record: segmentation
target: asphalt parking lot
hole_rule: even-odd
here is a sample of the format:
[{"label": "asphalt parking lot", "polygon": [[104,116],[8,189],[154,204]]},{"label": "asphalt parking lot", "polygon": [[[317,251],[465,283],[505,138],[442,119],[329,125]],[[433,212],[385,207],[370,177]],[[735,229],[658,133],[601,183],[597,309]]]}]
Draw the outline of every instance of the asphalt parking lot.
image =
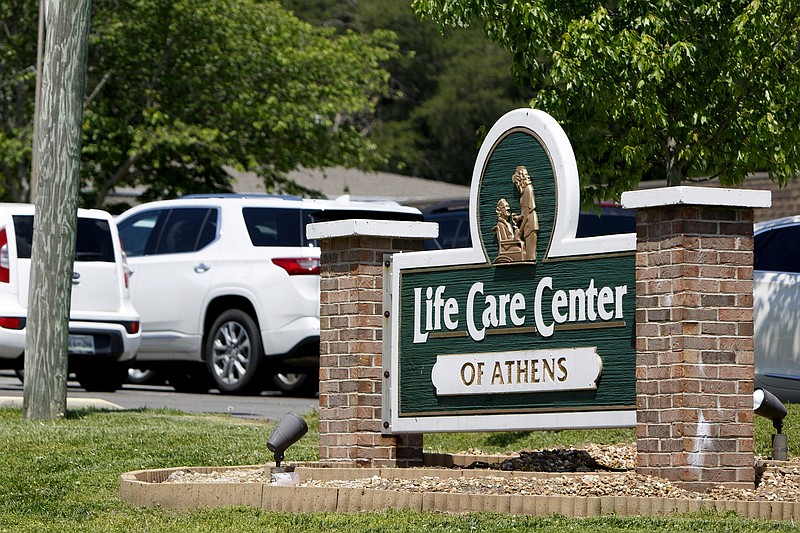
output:
[{"label": "asphalt parking lot", "polygon": [[[193,413],[204,413],[227,414],[241,418],[278,420],[288,412],[303,414],[318,410],[319,405],[318,398],[300,398],[286,397],[277,392],[264,392],[257,396],[241,396],[223,395],[214,390],[206,394],[192,394],[175,392],[171,387],[165,386],[138,385],[126,384],[122,389],[112,393],[88,393],[81,388],[77,382],[69,381],[67,395],[68,409],[92,406],[103,409],[122,409],[167,408]],[[0,406],[22,406],[23,385],[12,371],[0,370]]]}]

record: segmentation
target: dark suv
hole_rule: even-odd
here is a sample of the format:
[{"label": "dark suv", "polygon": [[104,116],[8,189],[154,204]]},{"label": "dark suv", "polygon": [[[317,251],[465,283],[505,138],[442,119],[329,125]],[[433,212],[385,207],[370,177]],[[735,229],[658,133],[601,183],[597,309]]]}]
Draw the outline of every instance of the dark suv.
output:
[{"label": "dark suv", "polygon": [[[425,221],[439,223],[439,237],[435,239],[428,239],[425,243],[425,247],[430,250],[441,249],[462,248],[471,246],[469,222],[469,201],[465,199],[457,199],[444,201],[420,207]],[[609,203],[601,203],[593,210],[580,212],[576,237],[588,237],[614,234],[635,233],[635,212]]]}]

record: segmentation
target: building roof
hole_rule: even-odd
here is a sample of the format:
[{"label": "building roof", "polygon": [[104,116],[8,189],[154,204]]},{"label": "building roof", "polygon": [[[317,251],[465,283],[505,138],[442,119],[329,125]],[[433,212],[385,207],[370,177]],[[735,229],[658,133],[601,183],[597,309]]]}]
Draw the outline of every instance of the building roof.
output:
[{"label": "building roof", "polygon": [[[469,198],[470,190],[468,186],[382,172],[368,172],[340,167],[323,169],[302,169],[291,172],[288,177],[305,188],[318,191],[327,197],[332,198],[348,194],[354,199],[388,199],[420,207],[439,201],[458,199],[464,201]],[[755,173],[747,177],[741,188],[772,191],[772,208],[755,209],[755,222],[800,214],[800,180],[792,180],[783,187],[770,180],[766,173]],[[234,180],[234,193],[266,193],[263,181],[254,173],[243,173],[227,169]],[[139,189],[116,189],[109,197],[115,199],[123,199],[136,203]],[[639,189],[667,186],[665,181],[657,180],[640,182]],[[715,179],[702,185],[713,187],[718,185]]]},{"label": "building roof", "polygon": [[[383,172],[368,172],[340,167],[332,167],[324,169],[300,169],[289,173],[288,177],[304,188],[319,191],[329,198],[348,194],[353,198],[379,198],[390,199],[406,203],[437,199],[464,198],[469,196],[470,186],[461,185]],[[242,173],[230,171],[235,180],[234,187],[235,192],[250,193],[265,192],[263,181],[254,173]]]}]

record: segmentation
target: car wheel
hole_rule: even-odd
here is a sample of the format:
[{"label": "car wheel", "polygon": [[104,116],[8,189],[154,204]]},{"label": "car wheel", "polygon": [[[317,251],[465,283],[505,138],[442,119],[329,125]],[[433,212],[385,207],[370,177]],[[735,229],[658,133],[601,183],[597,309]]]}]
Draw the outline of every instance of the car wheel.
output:
[{"label": "car wheel", "polygon": [[261,355],[262,350],[260,336],[256,324],[248,314],[238,309],[231,309],[221,314],[214,323],[207,337],[205,345],[205,356],[210,376],[221,393],[234,394],[245,394],[263,391],[263,384],[259,382]]},{"label": "car wheel", "polygon": [[99,365],[97,366],[81,368],[75,370],[76,379],[83,388],[89,392],[114,392],[120,389],[127,377],[127,367],[115,365]]},{"label": "car wheel", "polygon": [[309,374],[301,373],[278,373],[273,375],[273,382],[276,388],[285,395],[294,396],[309,396],[314,395],[317,391],[318,387],[316,382]]}]

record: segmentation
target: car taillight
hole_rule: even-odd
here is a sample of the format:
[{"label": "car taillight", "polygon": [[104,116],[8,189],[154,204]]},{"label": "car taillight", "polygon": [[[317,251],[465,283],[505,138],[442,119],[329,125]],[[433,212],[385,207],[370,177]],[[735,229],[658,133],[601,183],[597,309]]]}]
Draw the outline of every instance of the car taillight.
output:
[{"label": "car taillight", "polygon": [[7,232],[5,228],[0,229],[0,282],[5,283],[10,283],[10,263],[9,256]]},{"label": "car taillight", "polygon": [[127,260],[127,255],[122,247],[122,245],[120,242],[121,250],[122,263],[124,275],[124,284],[126,289],[129,288],[129,282],[130,276],[132,272],[129,267]]},{"label": "car taillight", "polygon": [[286,270],[289,275],[314,275],[320,273],[320,262],[318,258],[305,257],[301,258],[276,258],[271,261],[276,265]]},{"label": "car taillight", "polygon": [[140,322],[136,321],[130,321],[132,322],[128,322],[124,323],[126,330],[129,334],[135,334],[139,332],[140,324]]},{"label": "car taillight", "polygon": [[0,327],[2,328],[14,330],[20,330],[24,328],[26,322],[25,318],[15,317],[0,317]]}]

